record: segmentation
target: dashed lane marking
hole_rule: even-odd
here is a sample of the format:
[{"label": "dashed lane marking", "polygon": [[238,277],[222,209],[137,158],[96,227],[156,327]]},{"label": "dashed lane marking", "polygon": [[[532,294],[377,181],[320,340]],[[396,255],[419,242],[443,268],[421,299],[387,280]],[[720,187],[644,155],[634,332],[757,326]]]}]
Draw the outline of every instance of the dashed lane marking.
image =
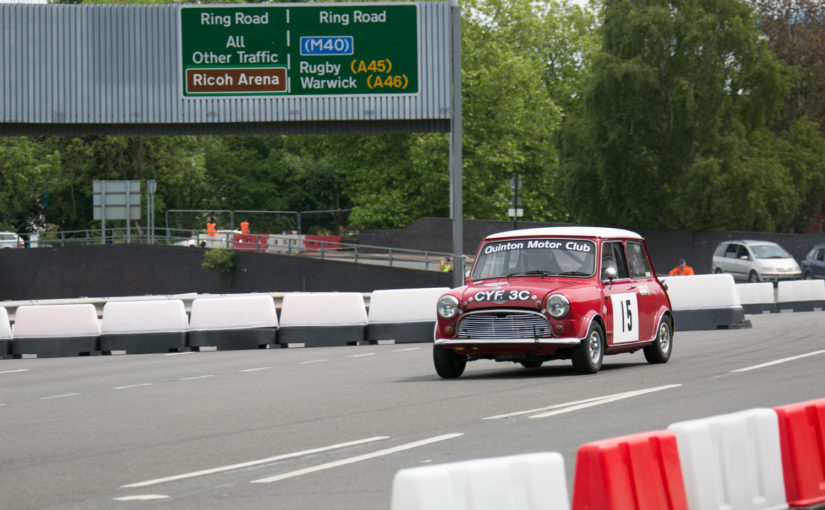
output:
[{"label": "dashed lane marking", "polygon": [[681,386],[681,384],[675,384],[651,388],[596,397],[553,405],[541,408],[519,411],[482,418],[485,420],[494,420],[525,415],[531,415],[530,418],[543,418],[555,415],[562,414],[594,406],[612,402],[649,393],[673,388]]},{"label": "dashed lane marking", "polygon": [[376,458],[442,441],[452,439],[463,435],[463,433],[453,433],[433,437],[423,440],[405,444],[370,453],[323,464],[252,481],[249,483],[269,483],[313,473],[346,465]]},{"label": "dashed lane marking", "polygon": [[825,349],[816,351],[791,357],[779,359],[772,361],[760,364],[733,370],[729,371],[732,373],[739,373],[763,368],[796,360],[818,355],[825,353]]},{"label": "dashed lane marking", "polygon": [[123,485],[121,488],[133,488],[144,487],[174,481],[215,474],[284,460],[327,451],[373,442],[388,439],[390,436],[376,436],[373,437],[306,450],[230,465],[155,479]]}]

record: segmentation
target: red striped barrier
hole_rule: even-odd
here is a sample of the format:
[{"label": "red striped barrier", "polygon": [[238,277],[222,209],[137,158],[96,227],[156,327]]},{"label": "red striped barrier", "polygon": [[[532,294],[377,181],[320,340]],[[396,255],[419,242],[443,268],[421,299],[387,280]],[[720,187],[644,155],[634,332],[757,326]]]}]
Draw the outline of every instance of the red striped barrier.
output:
[{"label": "red striped barrier", "polygon": [[687,510],[688,507],[675,434],[668,431],[654,431],[615,438],[584,444],[578,449],[576,464],[572,505],[572,510]]},{"label": "red striped barrier", "polygon": [[825,398],[773,408],[778,415],[784,479],[787,500],[790,507],[805,507],[825,502]]}]

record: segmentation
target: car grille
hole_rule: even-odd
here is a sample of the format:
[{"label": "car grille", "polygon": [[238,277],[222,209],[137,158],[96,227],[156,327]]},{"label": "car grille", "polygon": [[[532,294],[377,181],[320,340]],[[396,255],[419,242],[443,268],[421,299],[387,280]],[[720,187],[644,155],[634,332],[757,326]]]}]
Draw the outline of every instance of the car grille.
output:
[{"label": "car grille", "polygon": [[503,339],[520,339],[549,338],[551,334],[550,326],[547,320],[543,315],[536,313],[506,311],[508,312],[496,312],[474,313],[468,314],[461,318],[458,324],[458,339],[492,340]]}]

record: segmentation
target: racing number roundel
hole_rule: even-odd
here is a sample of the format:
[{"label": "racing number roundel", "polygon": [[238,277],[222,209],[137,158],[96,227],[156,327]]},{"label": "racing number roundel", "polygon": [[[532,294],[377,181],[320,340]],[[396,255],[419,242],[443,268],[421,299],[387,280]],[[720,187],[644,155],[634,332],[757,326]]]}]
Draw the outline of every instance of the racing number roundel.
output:
[{"label": "racing number roundel", "polygon": [[639,318],[637,297],[635,293],[621,293],[611,295],[612,308],[613,314],[613,343],[633,342],[639,340],[639,329],[638,324]]}]

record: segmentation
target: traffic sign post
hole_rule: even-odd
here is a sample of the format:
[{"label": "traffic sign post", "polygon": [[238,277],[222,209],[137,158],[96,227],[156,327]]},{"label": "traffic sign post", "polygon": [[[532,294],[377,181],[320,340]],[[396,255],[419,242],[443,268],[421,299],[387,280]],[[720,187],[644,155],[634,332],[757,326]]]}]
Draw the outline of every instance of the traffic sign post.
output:
[{"label": "traffic sign post", "polygon": [[181,85],[183,97],[272,96],[389,95],[419,93],[418,8],[417,4],[293,4],[274,6],[180,6]]}]

